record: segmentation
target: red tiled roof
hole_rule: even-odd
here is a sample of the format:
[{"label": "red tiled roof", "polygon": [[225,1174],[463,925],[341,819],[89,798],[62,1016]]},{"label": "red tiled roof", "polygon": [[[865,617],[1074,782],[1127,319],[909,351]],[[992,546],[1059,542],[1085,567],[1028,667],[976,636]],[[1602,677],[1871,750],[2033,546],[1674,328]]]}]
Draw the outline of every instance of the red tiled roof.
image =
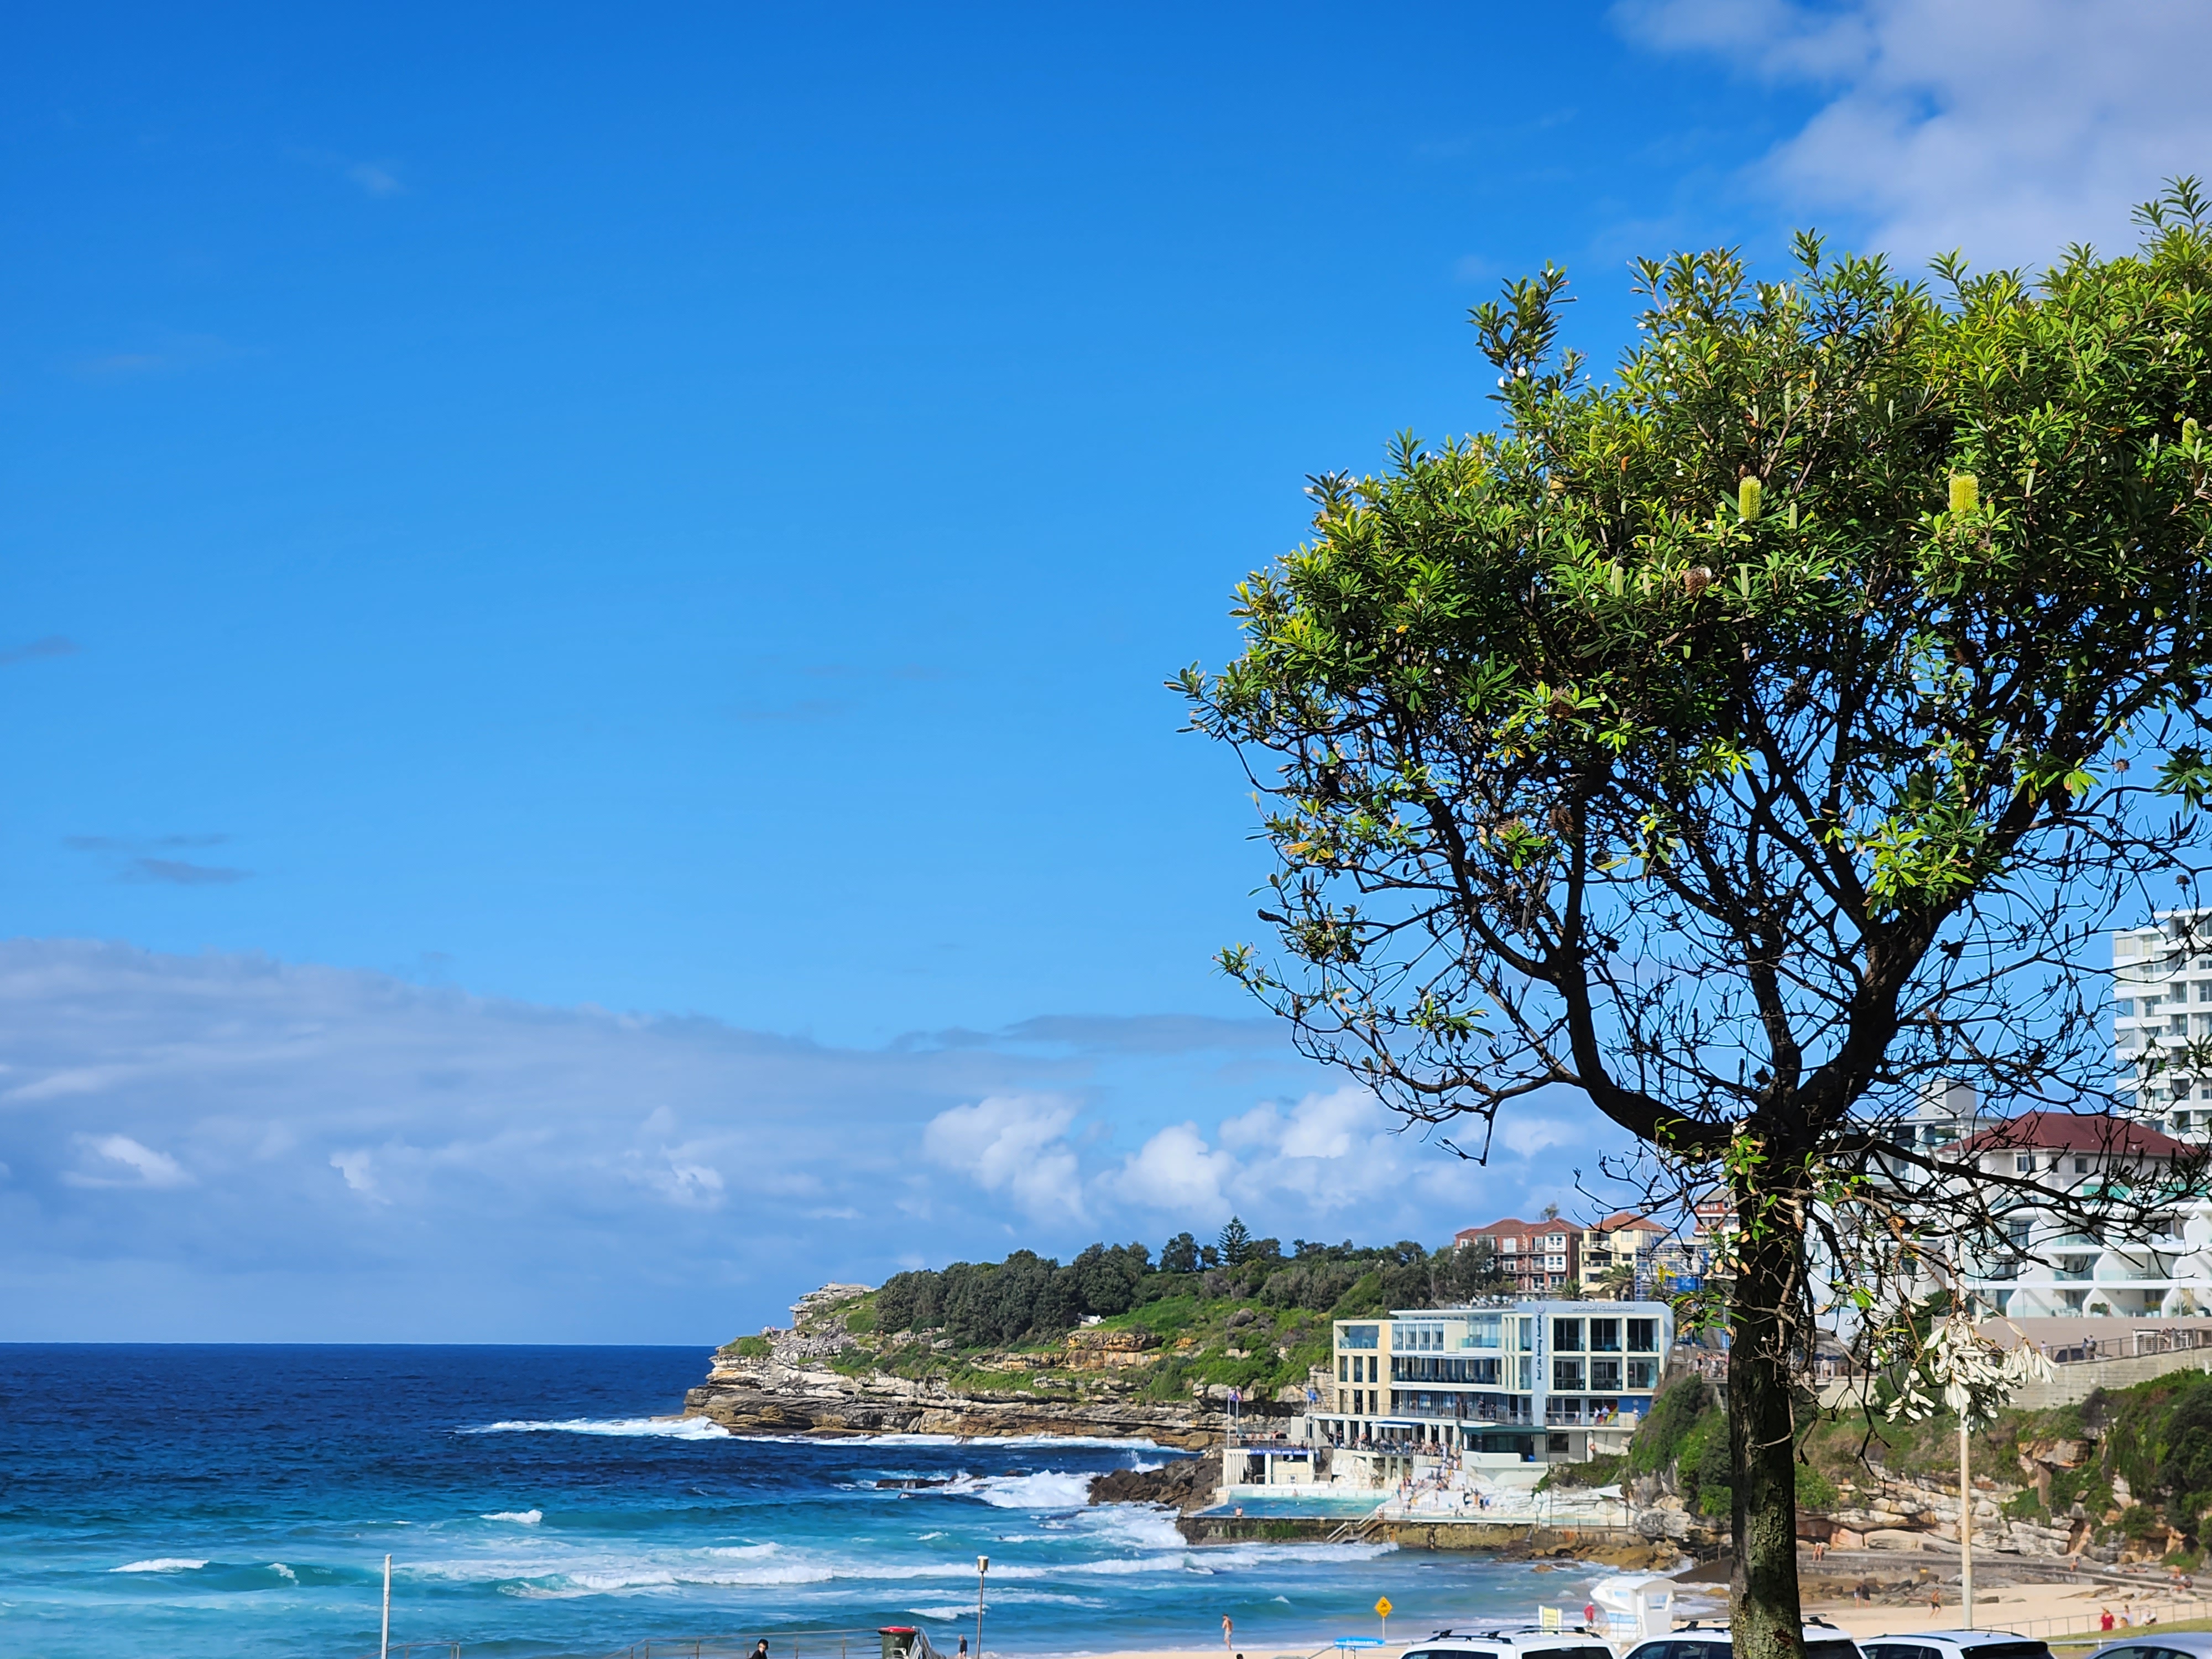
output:
[{"label": "red tiled roof", "polygon": [[1455,1240],[1505,1233],[1525,1233],[1564,1232],[1571,1236],[1578,1236],[1585,1230],[1564,1220],[1524,1222],[1516,1218],[1509,1218],[1485,1225],[1463,1229],[1455,1234]]},{"label": "red tiled roof", "polygon": [[1664,1233],[1668,1229],[1638,1212],[1621,1212],[1614,1214],[1596,1224],[1590,1231],[1611,1231],[1632,1229]]},{"label": "red tiled roof", "polygon": [[2008,1150],[2100,1153],[2116,1156],[2169,1158],[2191,1151],[2185,1143],[2136,1121],[2106,1114],[2076,1114],[2059,1112],[2031,1112],[1980,1131],[1955,1146],[1963,1153]]}]

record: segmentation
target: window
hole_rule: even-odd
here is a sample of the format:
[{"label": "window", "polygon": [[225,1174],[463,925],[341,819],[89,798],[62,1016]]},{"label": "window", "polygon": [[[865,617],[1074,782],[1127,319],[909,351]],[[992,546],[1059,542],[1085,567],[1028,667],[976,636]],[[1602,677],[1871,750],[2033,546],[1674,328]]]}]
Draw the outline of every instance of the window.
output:
[{"label": "window", "polygon": [[1555,1233],[1547,1237],[1545,1243],[1547,1249],[1554,1250],[1564,1250],[1567,1243],[1566,1236],[1562,1233]]},{"label": "window", "polygon": [[2168,1030],[2170,1035],[2186,1036],[2188,1031],[2188,1016],[2185,1014],[2175,1014],[2169,1017]]},{"label": "window", "polygon": [[1547,1269],[1554,1271],[1561,1271],[1566,1267],[1566,1257],[1563,1255],[1547,1257],[1545,1265]]},{"label": "window", "polygon": [[2014,1173],[2032,1173],[2034,1169],[2034,1159],[2033,1154],[2015,1154],[2014,1160]]},{"label": "window", "polygon": [[2078,1157],[2074,1159],[2074,1174],[2089,1174],[2090,1167],[2090,1160],[2087,1158]]},{"label": "window", "polygon": [[1340,1345],[1348,1349],[1376,1349],[1379,1347],[1379,1326],[1370,1323],[1349,1324],[1340,1327]]},{"label": "window", "polygon": [[1554,1358],[1552,1388],[1554,1391],[1580,1392],[1583,1388],[1584,1364],[1581,1359]]},{"label": "window", "polygon": [[1555,1318],[1553,1322],[1553,1345],[1555,1351],[1565,1352],[1578,1352],[1583,1349],[1583,1320],[1577,1319]]},{"label": "window", "polygon": [[1620,1352],[1621,1348],[1620,1322],[1617,1319],[1592,1319],[1589,1322],[1589,1348],[1592,1352]]},{"label": "window", "polygon": [[2027,1217],[2014,1217],[2008,1219],[2007,1224],[2007,1242],[2016,1247],[2026,1247],[2029,1241],[2032,1229],[2032,1219]]},{"label": "window", "polygon": [[1631,1358],[1626,1362],[1626,1386],[1632,1390],[1651,1390],[1656,1389],[1658,1362],[1653,1358]]},{"label": "window", "polygon": [[1617,1393],[1621,1386],[1621,1363],[1619,1359],[1593,1358],[1589,1363],[1589,1388],[1595,1393]]},{"label": "window", "polygon": [[1657,1346],[1657,1321],[1649,1318],[1632,1318],[1626,1321],[1628,1350],[1637,1352],[1656,1352]]},{"label": "window", "polygon": [[[2212,1002],[2212,981],[2199,981],[2196,987],[2196,1000],[2200,1002]],[[2205,964],[2200,962],[2200,968]]]},{"label": "window", "polygon": [[1509,1236],[1500,1238],[1498,1242],[1499,1254],[1511,1255],[1516,1253],[1518,1242],[1517,1237]]},{"label": "window", "polygon": [[1343,1382],[1349,1380],[1347,1361],[1345,1356],[1339,1355],[1337,1364],[1337,1382]]}]

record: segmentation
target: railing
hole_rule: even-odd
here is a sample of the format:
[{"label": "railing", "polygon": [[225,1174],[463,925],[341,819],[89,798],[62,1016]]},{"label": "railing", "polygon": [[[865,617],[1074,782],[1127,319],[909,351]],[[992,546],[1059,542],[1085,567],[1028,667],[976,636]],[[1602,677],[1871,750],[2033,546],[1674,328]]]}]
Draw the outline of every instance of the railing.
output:
[{"label": "railing", "polygon": [[2158,1629],[2164,1624],[2212,1619],[2212,1602],[2202,1598],[2184,1598],[2149,1604],[2124,1604],[2132,1626],[2120,1624],[2121,1607],[2114,1607],[2115,1623],[2110,1633],[2102,1629],[2100,1613],[2021,1620],[1982,1613],[1990,1626],[2023,1636],[2048,1638],[2069,1634],[2082,1634],[2096,1640],[2119,1640],[2124,1631],[2138,1635]]}]

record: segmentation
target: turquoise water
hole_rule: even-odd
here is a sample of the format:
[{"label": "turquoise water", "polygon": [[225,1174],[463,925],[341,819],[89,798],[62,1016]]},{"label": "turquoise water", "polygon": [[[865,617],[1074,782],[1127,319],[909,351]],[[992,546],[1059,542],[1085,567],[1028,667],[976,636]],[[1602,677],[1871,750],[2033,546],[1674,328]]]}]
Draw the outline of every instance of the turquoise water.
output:
[{"label": "turquoise water", "polygon": [[976,1554],[990,1555],[985,1647],[1017,1655],[1219,1643],[1222,1616],[1234,1619],[1239,1651],[1311,1651],[1336,1634],[1373,1634],[1377,1595],[1395,1603],[1390,1633],[1409,1639],[1443,1624],[1532,1616],[1540,1600],[1579,1606],[1585,1577],[1370,1545],[1187,1547],[1165,1515],[1134,1506],[1086,1506],[1091,1474],[1173,1455],[1124,1443],[763,1440],[728,1437],[700,1422],[655,1423],[705,1371],[703,1348],[117,1347],[0,1346],[0,1653],[66,1659],[184,1659],[200,1655],[343,1658],[375,1651],[382,1556],[393,1555],[393,1643],[437,1641],[514,1659],[605,1655],[645,1638],[769,1636],[775,1659],[830,1653],[835,1640],[797,1633],[915,1622],[946,1648],[975,1629]]}]

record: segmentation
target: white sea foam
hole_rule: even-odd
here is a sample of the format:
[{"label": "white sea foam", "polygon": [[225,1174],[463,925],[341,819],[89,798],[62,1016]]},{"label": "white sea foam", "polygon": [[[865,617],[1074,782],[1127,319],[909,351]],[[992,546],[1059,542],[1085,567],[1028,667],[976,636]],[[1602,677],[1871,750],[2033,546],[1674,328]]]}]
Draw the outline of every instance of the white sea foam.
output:
[{"label": "white sea foam", "polygon": [[942,1531],[931,1531],[918,1535],[917,1541],[930,1541],[944,1538],[947,1534]]},{"label": "white sea foam", "polygon": [[631,1418],[613,1419],[505,1420],[459,1431],[466,1434],[514,1432],[561,1432],[604,1436],[660,1437],[686,1440],[708,1440],[728,1437],[728,1431],[707,1418]]},{"label": "white sea foam", "polygon": [[933,1489],[947,1495],[975,1497],[995,1507],[1035,1510],[1062,1510],[1085,1506],[1092,1475],[1057,1471],[1042,1471],[1029,1474],[974,1478],[963,1474],[944,1487]]},{"label": "white sea foam", "polygon": [[[1036,1435],[1002,1436],[960,1436],[946,1434],[892,1434],[840,1436],[834,1443],[842,1447],[945,1447],[1043,1449],[1063,1448],[1086,1448],[1162,1452],[1169,1449],[1144,1437]],[[817,1435],[751,1435],[745,1438],[768,1443],[818,1445],[828,1443]]]},{"label": "white sea foam", "polygon": [[542,1510],[533,1508],[521,1511],[499,1511],[484,1514],[480,1518],[489,1521],[501,1522],[532,1526],[540,1524],[544,1519]]},{"label": "white sea foam", "polygon": [[282,1563],[272,1563],[268,1565],[268,1570],[293,1583],[297,1583],[297,1574],[288,1565]]},{"label": "white sea foam", "polygon": [[205,1559],[155,1558],[127,1564],[110,1570],[118,1573],[158,1572],[195,1571],[204,1567],[209,1564]]}]

